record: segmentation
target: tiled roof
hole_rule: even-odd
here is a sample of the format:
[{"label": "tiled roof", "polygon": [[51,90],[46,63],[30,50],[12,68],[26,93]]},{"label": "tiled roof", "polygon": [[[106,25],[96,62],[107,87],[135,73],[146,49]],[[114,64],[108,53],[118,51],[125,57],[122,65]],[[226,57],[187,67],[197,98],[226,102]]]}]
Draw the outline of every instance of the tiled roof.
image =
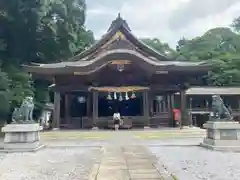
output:
[{"label": "tiled roof", "polygon": [[194,66],[205,65],[206,63],[205,61],[197,62],[179,61],[154,61],[150,59],[135,51],[126,49],[116,49],[114,50],[108,51],[93,59],[94,60],[86,61],[80,61],[82,60],[71,62],[64,62],[48,64],[39,64],[38,67],[43,68],[57,68],[72,67],[76,66],[78,67],[82,67],[87,66],[97,61],[103,57],[107,55],[113,54],[116,53],[123,53],[132,54],[139,57],[139,58],[144,60],[150,64],[157,66],[190,66],[190,67]]},{"label": "tiled roof", "polygon": [[186,92],[187,95],[215,95],[213,94],[220,95],[239,95],[240,93],[240,87],[195,87],[188,89]]}]

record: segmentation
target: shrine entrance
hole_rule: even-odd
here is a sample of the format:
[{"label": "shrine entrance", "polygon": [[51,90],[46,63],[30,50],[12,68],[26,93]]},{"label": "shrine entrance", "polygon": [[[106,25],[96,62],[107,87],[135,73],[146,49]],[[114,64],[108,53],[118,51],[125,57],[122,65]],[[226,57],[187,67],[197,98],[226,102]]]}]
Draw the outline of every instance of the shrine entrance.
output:
[{"label": "shrine entrance", "polygon": [[123,96],[120,94],[115,96],[116,99],[106,97],[105,93],[103,93],[99,95],[99,107],[98,111],[99,117],[112,117],[115,112],[119,112],[121,116],[142,116],[143,114],[143,98],[141,94],[142,93],[135,93],[131,96],[133,97],[128,97],[128,95],[126,92],[124,96]]},{"label": "shrine entrance", "polygon": [[[53,124],[53,128],[60,128],[66,126],[70,128],[88,128],[97,127],[102,128],[108,126],[115,111],[119,111],[124,118],[124,122],[128,122],[133,127],[141,127],[148,126],[152,127],[167,126],[171,125],[172,117],[172,109],[174,105],[174,94],[179,92],[179,108],[181,112],[180,126],[187,126],[189,122],[186,105],[186,97],[185,92],[188,87],[188,81],[207,74],[211,67],[207,62],[199,62],[179,61],[166,56],[149,47],[134,36],[126,21],[118,16],[112,23],[104,36],[92,46],[74,57],[58,63],[48,64],[39,64],[23,65],[24,69],[28,72],[33,74],[34,78],[39,78],[48,80],[52,82],[51,90],[54,91],[54,101]],[[134,94],[134,98],[130,97]]]}]

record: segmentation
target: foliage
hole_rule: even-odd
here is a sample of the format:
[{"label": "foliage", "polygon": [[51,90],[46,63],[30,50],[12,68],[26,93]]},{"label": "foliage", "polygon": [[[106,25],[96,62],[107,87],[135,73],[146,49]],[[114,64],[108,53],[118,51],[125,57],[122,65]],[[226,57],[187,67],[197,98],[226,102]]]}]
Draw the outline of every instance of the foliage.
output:
[{"label": "foliage", "polygon": [[17,69],[12,68],[11,70],[8,70],[10,79],[11,79],[10,87],[11,93],[11,103],[12,107],[18,106],[22,103],[23,99],[27,96],[33,96],[33,83],[29,74],[21,71]]},{"label": "foliage", "polygon": [[184,38],[179,41],[176,49],[178,53],[178,56],[182,58],[181,60],[196,61],[204,60],[210,62],[213,66],[213,70],[209,73],[208,77],[208,81],[209,85],[213,84],[214,85],[222,86],[229,85],[240,85],[240,79],[239,81],[240,73],[240,65],[239,60],[240,56],[240,36],[232,31],[230,28],[215,28],[206,32],[203,36],[195,38],[191,40],[187,40]]},{"label": "foliage", "polygon": [[176,51],[172,49],[165,43],[160,42],[160,40],[156,39],[143,39],[142,41],[156,50],[179,61],[207,61],[213,65],[212,71],[206,76],[199,79],[193,80],[195,85],[201,83],[207,78],[208,85],[227,86],[235,86],[240,85],[240,35],[237,33],[240,32],[240,17],[234,20],[232,26],[236,32],[234,32],[229,28],[215,28],[209,30],[201,36],[189,40],[184,38],[180,39],[176,47]]},{"label": "foliage", "polygon": [[237,18],[235,18],[231,26],[232,26],[235,31],[239,33],[240,31],[240,16]]},{"label": "foliage", "polygon": [[9,84],[9,80],[7,74],[4,72],[0,71],[0,103],[1,101],[0,106],[0,124],[2,124],[1,121],[1,119],[3,119],[7,117],[10,107],[10,95]]},{"label": "foliage", "polygon": [[[27,64],[32,62],[43,63],[49,63],[59,61],[62,59],[66,60],[77,52],[80,52],[90,45],[94,41],[92,32],[88,30],[84,27],[86,6],[84,0],[12,0],[10,1],[0,1],[0,63],[1,61],[0,84],[2,81],[7,82],[8,87],[1,91],[0,93],[7,93],[9,98],[8,100],[11,111],[22,102],[23,98],[26,96],[35,94],[35,99],[37,104],[43,103],[49,99],[46,91],[48,83],[43,83],[39,81],[33,82],[29,75],[21,70],[20,66],[23,64]],[[0,111],[5,111],[0,106]],[[0,100],[3,98],[0,94]]]},{"label": "foliage", "polygon": [[165,55],[170,57],[174,57],[176,54],[176,52],[172,49],[171,49],[167,43],[162,43],[159,39],[155,38],[151,39],[145,38],[146,39],[142,39],[142,40],[145,44],[149,46],[155,50]]}]

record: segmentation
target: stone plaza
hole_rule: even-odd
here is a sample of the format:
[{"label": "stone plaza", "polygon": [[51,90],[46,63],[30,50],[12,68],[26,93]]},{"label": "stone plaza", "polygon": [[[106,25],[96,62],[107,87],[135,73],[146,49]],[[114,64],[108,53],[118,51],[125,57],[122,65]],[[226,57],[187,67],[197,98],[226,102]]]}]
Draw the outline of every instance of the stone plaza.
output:
[{"label": "stone plaza", "polygon": [[197,129],[189,129],[183,130],[175,129],[151,130],[113,131],[65,131],[47,132],[41,133],[41,142],[45,144],[45,148],[33,153],[0,153],[0,180],[57,180],[92,180],[131,180],[137,179],[188,180],[200,180],[204,179],[219,180],[235,180],[239,179],[240,171],[240,154],[231,152],[220,152],[208,150],[201,147],[199,145],[205,135],[205,130]]}]

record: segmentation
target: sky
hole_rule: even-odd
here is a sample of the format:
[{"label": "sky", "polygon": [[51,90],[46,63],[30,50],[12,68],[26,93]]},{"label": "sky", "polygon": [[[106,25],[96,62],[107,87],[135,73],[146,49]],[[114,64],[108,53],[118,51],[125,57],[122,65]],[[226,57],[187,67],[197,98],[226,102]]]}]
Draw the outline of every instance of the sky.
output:
[{"label": "sky", "polygon": [[86,27],[94,32],[95,38],[98,39],[105,33],[113,20],[117,17],[118,13],[121,13],[122,18],[126,20],[130,27],[134,35],[140,38],[158,38],[163,42],[167,43],[174,48],[178,40],[183,37],[188,39],[200,36],[208,30],[217,27],[225,27],[230,26],[234,18],[240,16],[240,0],[86,0],[87,8]]}]

